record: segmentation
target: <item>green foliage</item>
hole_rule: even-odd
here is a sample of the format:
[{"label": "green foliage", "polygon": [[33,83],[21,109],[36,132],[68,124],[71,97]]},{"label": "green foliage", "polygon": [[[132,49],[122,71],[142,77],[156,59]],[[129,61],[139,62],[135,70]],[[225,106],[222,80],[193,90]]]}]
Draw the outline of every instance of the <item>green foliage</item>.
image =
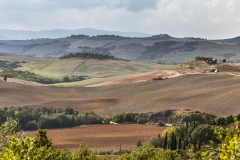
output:
[{"label": "green foliage", "polygon": [[155,148],[151,146],[143,146],[145,147],[140,147],[136,149],[136,150],[129,154],[127,153],[124,154],[117,159],[122,160],[131,160],[135,159],[140,160],[153,160],[151,159],[158,160],[179,160],[181,159],[179,154],[175,151],[159,149]]},{"label": "green foliage", "polygon": [[159,121],[157,125],[160,126],[165,126],[165,123],[160,120]]},{"label": "green foliage", "polygon": [[129,123],[129,122],[133,123],[137,123],[142,124],[147,122],[148,116],[147,114],[129,113],[121,113],[123,114],[119,114],[112,117],[112,121],[116,123]]},{"label": "green foliage", "polygon": [[137,147],[141,147],[142,145],[141,140],[139,140],[137,144]]},{"label": "green foliage", "polygon": [[8,119],[7,120],[7,121],[2,124],[1,123],[0,130],[0,152],[4,150],[5,148],[9,146],[9,138],[10,136],[14,136],[18,138],[20,138],[24,136],[26,134],[19,129],[19,125],[17,120],[14,120],[10,118]]},{"label": "green foliage", "polygon": [[87,76],[78,76],[74,75],[70,76],[65,76],[61,79],[55,79],[42,76],[28,71],[14,70],[4,70],[0,72],[0,76],[5,76],[5,75],[10,78],[15,78],[30,81],[36,82],[44,84],[50,84],[66,82],[80,81],[84,80],[88,78]]},{"label": "green foliage", "polygon": [[188,120],[190,122],[196,121],[200,123],[201,124],[205,124],[209,122],[211,120],[207,119],[206,115],[199,112],[193,112],[195,113],[191,113],[183,116],[181,121],[184,122],[186,122]]},{"label": "green foliage", "polygon": [[81,144],[78,150],[73,154],[72,159],[73,160],[96,160],[97,158],[95,153],[88,150],[87,146],[86,148],[83,144]]},{"label": "green foliage", "polygon": [[1,70],[8,69],[14,69],[20,67],[19,63],[21,62],[16,62],[6,61],[0,60],[0,68]]},{"label": "green foliage", "polygon": [[26,160],[30,159],[33,160],[37,160],[41,159],[48,160],[52,159],[61,160],[65,159],[65,160],[69,159],[70,160],[71,158],[71,153],[68,151],[61,150],[55,149],[51,147],[48,148],[44,146],[38,147],[38,145],[36,145],[36,139],[34,138],[29,137],[21,138],[17,138],[13,136],[13,137],[10,138],[10,143],[9,147],[2,152],[1,151],[0,160],[5,160],[22,159]]},{"label": "green foliage", "polygon": [[35,143],[38,147],[45,146],[46,148],[53,147],[52,144],[51,140],[48,139],[47,135],[47,131],[45,130],[39,129],[36,134],[36,139]]},{"label": "green foliage", "polygon": [[160,124],[163,125],[163,123],[168,121],[168,117],[172,114],[172,111],[170,110],[166,110],[162,111],[150,114],[144,113],[124,113],[116,115],[112,117],[112,121],[116,123],[130,123],[128,122],[136,123],[140,124],[154,122],[152,123],[157,123],[161,121],[162,122],[164,122]]},{"label": "green foliage", "polygon": [[154,146],[156,148],[164,148],[164,141],[162,137],[160,136],[156,137],[154,137],[149,140],[146,144],[149,145]]},{"label": "green foliage", "polygon": [[216,143],[218,142],[216,138],[216,133],[215,135],[214,131],[216,127],[216,126],[211,125],[207,124],[204,124],[197,126],[193,131],[190,136],[191,140],[193,141],[195,140],[200,142],[200,144],[206,144],[210,141],[216,142]]},{"label": "green foliage", "polygon": [[79,113],[79,112],[70,107],[68,107],[65,109],[56,108],[50,107],[43,107],[35,109],[34,109],[27,107],[21,107],[17,108],[11,107],[9,108],[5,107],[4,109],[0,109],[0,123],[2,123],[6,121],[7,117],[11,117],[15,119],[18,119],[20,125],[23,130],[35,130],[39,128],[46,129],[54,128],[58,128],[71,127],[84,124],[100,124],[105,123],[109,125],[110,121],[108,117],[101,117],[97,115],[93,112],[83,112]]}]

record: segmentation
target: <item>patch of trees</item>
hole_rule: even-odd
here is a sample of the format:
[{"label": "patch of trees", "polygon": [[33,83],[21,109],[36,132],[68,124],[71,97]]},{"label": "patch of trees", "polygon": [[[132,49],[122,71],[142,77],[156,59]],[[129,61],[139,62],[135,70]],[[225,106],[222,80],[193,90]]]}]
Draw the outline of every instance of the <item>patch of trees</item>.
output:
[{"label": "patch of trees", "polygon": [[114,57],[112,55],[104,54],[86,53],[81,53],[77,52],[79,53],[69,53],[68,55],[64,55],[59,58],[60,59],[64,59],[75,58],[90,59],[88,58],[95,59],[105,60],[108,59],[114,59]]},{"label": "patch of trees", "polygon": [[109,123],[109,119],[106,117],[102,117],[98,115],[97,115],[93,112],[79,112],[70,107],[65,108],[65,109],[49,107],[43,107],[35,109],[27,107],[17,107],[19,108],[12,107],[8,107],[10,108],[5,107],[4,109],[0,109],[0,124],[3,124],[9,118],[17,119],[19,120],[19,124],[23,130],[35,130],[40,128],[43,129],[60,128],[71,127],[86,124],[98,124]]},{"label": "patch of trees", "polygon": [[81,34],[75,35],[74,34],[69,37],[69,38],[82,39],[83,39],[90,38],[88,37],[90,36]]},{"label": "patch of trees", "polygon": [[21,66],[20,63],[21,62],[16,62],[6,61],[0,60],[0,68],[1,70],[8,69],[13,69],[17,68]]},{"label": "patch of trees", "polygon": [[158,35],[154,35],[150,37],[143,38],[143,39],[152,40],[164,40],[173,39],[173,37],[172,37],[167,34],[160,34]]},{"label": "patch of trees", "polygon": [[201,40],[206,40],[208,39],[201,38],[189,37],[185,37],[192,40],[196,40],[203,41]]},{"label": "patch of trees", "polygon": [[72,35],[68,38],[82,39],[86,39],[97,40],[120,40],[125,39],[130,37],[124,37],[116,35],[101,35],[93,36],[91,37],[87,35],[80,34],[78,35]]},{"label": "patch of trees", "polygon": [[6,75],[9,78],[14,78],[21,79],[23,80],[36,82],[44,84],[50,84],[66,82],[80,81],[90,78],[87,76],[79,76],[75,75],[69,76],[65,76],[61,79],[57,79],[45,77],[28,71],[14,70],[4,70],[0,72],[0,76],[2,76],[2,77]]},{"label": "patch of trees", "polygon": [[187,119],[197,121],[200,123],[213,124],[215,120],[216,116],[209,114],[198,112],[198,111],[183,115],[184,116],[174,116],[173,114],[173,110],[166,110],[162,111],[153,113],[124,113],[116,115],[112,117],[112,121],[116,123],[154,123],[163,125],[161,124],[164,123],[177,123],[180,121],[184,121]]},{"label": "patch of trees", "polygon": [[91,39],[96,40],[118,40],[127,39],[130,37],[124,37],[116,35],[98,35],[96,36],[92,36]]},{"label": "patch of trees", "polygon": [[116,123],[136,123],[140,124],[147,123],[148,121],[148,115],[143,113],[139,114],[140,113],[121,113],[123,114],[119,114],[112,117],[112,121]]}]

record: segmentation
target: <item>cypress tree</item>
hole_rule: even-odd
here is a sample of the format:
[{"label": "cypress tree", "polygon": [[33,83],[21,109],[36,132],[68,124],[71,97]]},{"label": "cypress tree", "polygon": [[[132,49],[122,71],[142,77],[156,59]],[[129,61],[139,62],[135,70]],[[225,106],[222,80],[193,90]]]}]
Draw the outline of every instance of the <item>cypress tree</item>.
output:
[{"label": "cypress tree", "polygon": [[183,148],[185,151],[186,147],[186,143],[187,142],[183,141]]},{"label": "cypress tree", "polygon": [[174,142],[175,140],[174,131],[171,136],[170,147],[171,150],[174,150],[175,145]]},{"label": "cypress tree", "polygon": [[186,125],[186,134],[188,134],[189,122],[187,118]]},{"label": "cypress tree", "polygon": [[200,150],[201,146],[201,137],[198,142],[198,150]]},{"label": "cypress tree", "polygon": [[196,151],[196,139],[194,139],[193,143],[194,147],[194,151]]},{"label": "cypress tree", "polygon": [[175,135],[174,138],[174,150],[177,150],[177,139]]},{"label": "cypress tree", "polygon": [[163,149],[166,150],[167,149],[167,145],[168,133],[166,133],[164,141],[164,145]]},{"label": "cypress tree", "polygon": [[184,139],[184,132],[182,132],[182,136],[181,139]]},{"label": "cypress tree", "polygon": [[178,149],[181,150],[182,146],[182,140],[180,136],[179,138],[178,145]]}]

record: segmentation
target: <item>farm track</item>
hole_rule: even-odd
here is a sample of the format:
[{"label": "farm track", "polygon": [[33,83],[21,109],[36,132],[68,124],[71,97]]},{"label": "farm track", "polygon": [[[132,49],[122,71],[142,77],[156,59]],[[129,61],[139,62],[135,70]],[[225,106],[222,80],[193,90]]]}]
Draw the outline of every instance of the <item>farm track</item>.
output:
[{"label": "farm track", "polygon": [[231,75],[211,74],[191,74],[165,80],[141,82],[142,83],[131,83],[102,87],[90,87],[68,88],[41,86],[35,86],[25,85],[0,81],[0,107],[11,106],[27,106],[34,107],[49,106],[65,108],[69,106],[80,111],[92,111],[103,116],[110,116],[125,112],[155,112],[168,109],[190,109],[197,110],[213,114],[219,116],[235,115],[240,113],[240,98],[239,94],[240,90],[240,78]]},{"label": "farm track", "polygon": [[89,59],[86,59],[80,63],[71,73],[71,75],[84,63]]}]

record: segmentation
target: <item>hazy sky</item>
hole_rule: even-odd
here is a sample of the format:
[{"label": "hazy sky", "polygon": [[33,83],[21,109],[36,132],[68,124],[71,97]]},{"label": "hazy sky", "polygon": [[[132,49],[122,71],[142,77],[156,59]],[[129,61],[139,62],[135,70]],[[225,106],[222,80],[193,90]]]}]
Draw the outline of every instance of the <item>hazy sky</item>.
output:
[{"label": "hazy sky", "polygon": [[31,30],[67,29],[92,28],[113,31],[132,31],[156,34],[168,34],[175,37],[184,37],[191,36],[211,39],[233,37],[240,36],[240,0],[0,0],[0,29]]}]

